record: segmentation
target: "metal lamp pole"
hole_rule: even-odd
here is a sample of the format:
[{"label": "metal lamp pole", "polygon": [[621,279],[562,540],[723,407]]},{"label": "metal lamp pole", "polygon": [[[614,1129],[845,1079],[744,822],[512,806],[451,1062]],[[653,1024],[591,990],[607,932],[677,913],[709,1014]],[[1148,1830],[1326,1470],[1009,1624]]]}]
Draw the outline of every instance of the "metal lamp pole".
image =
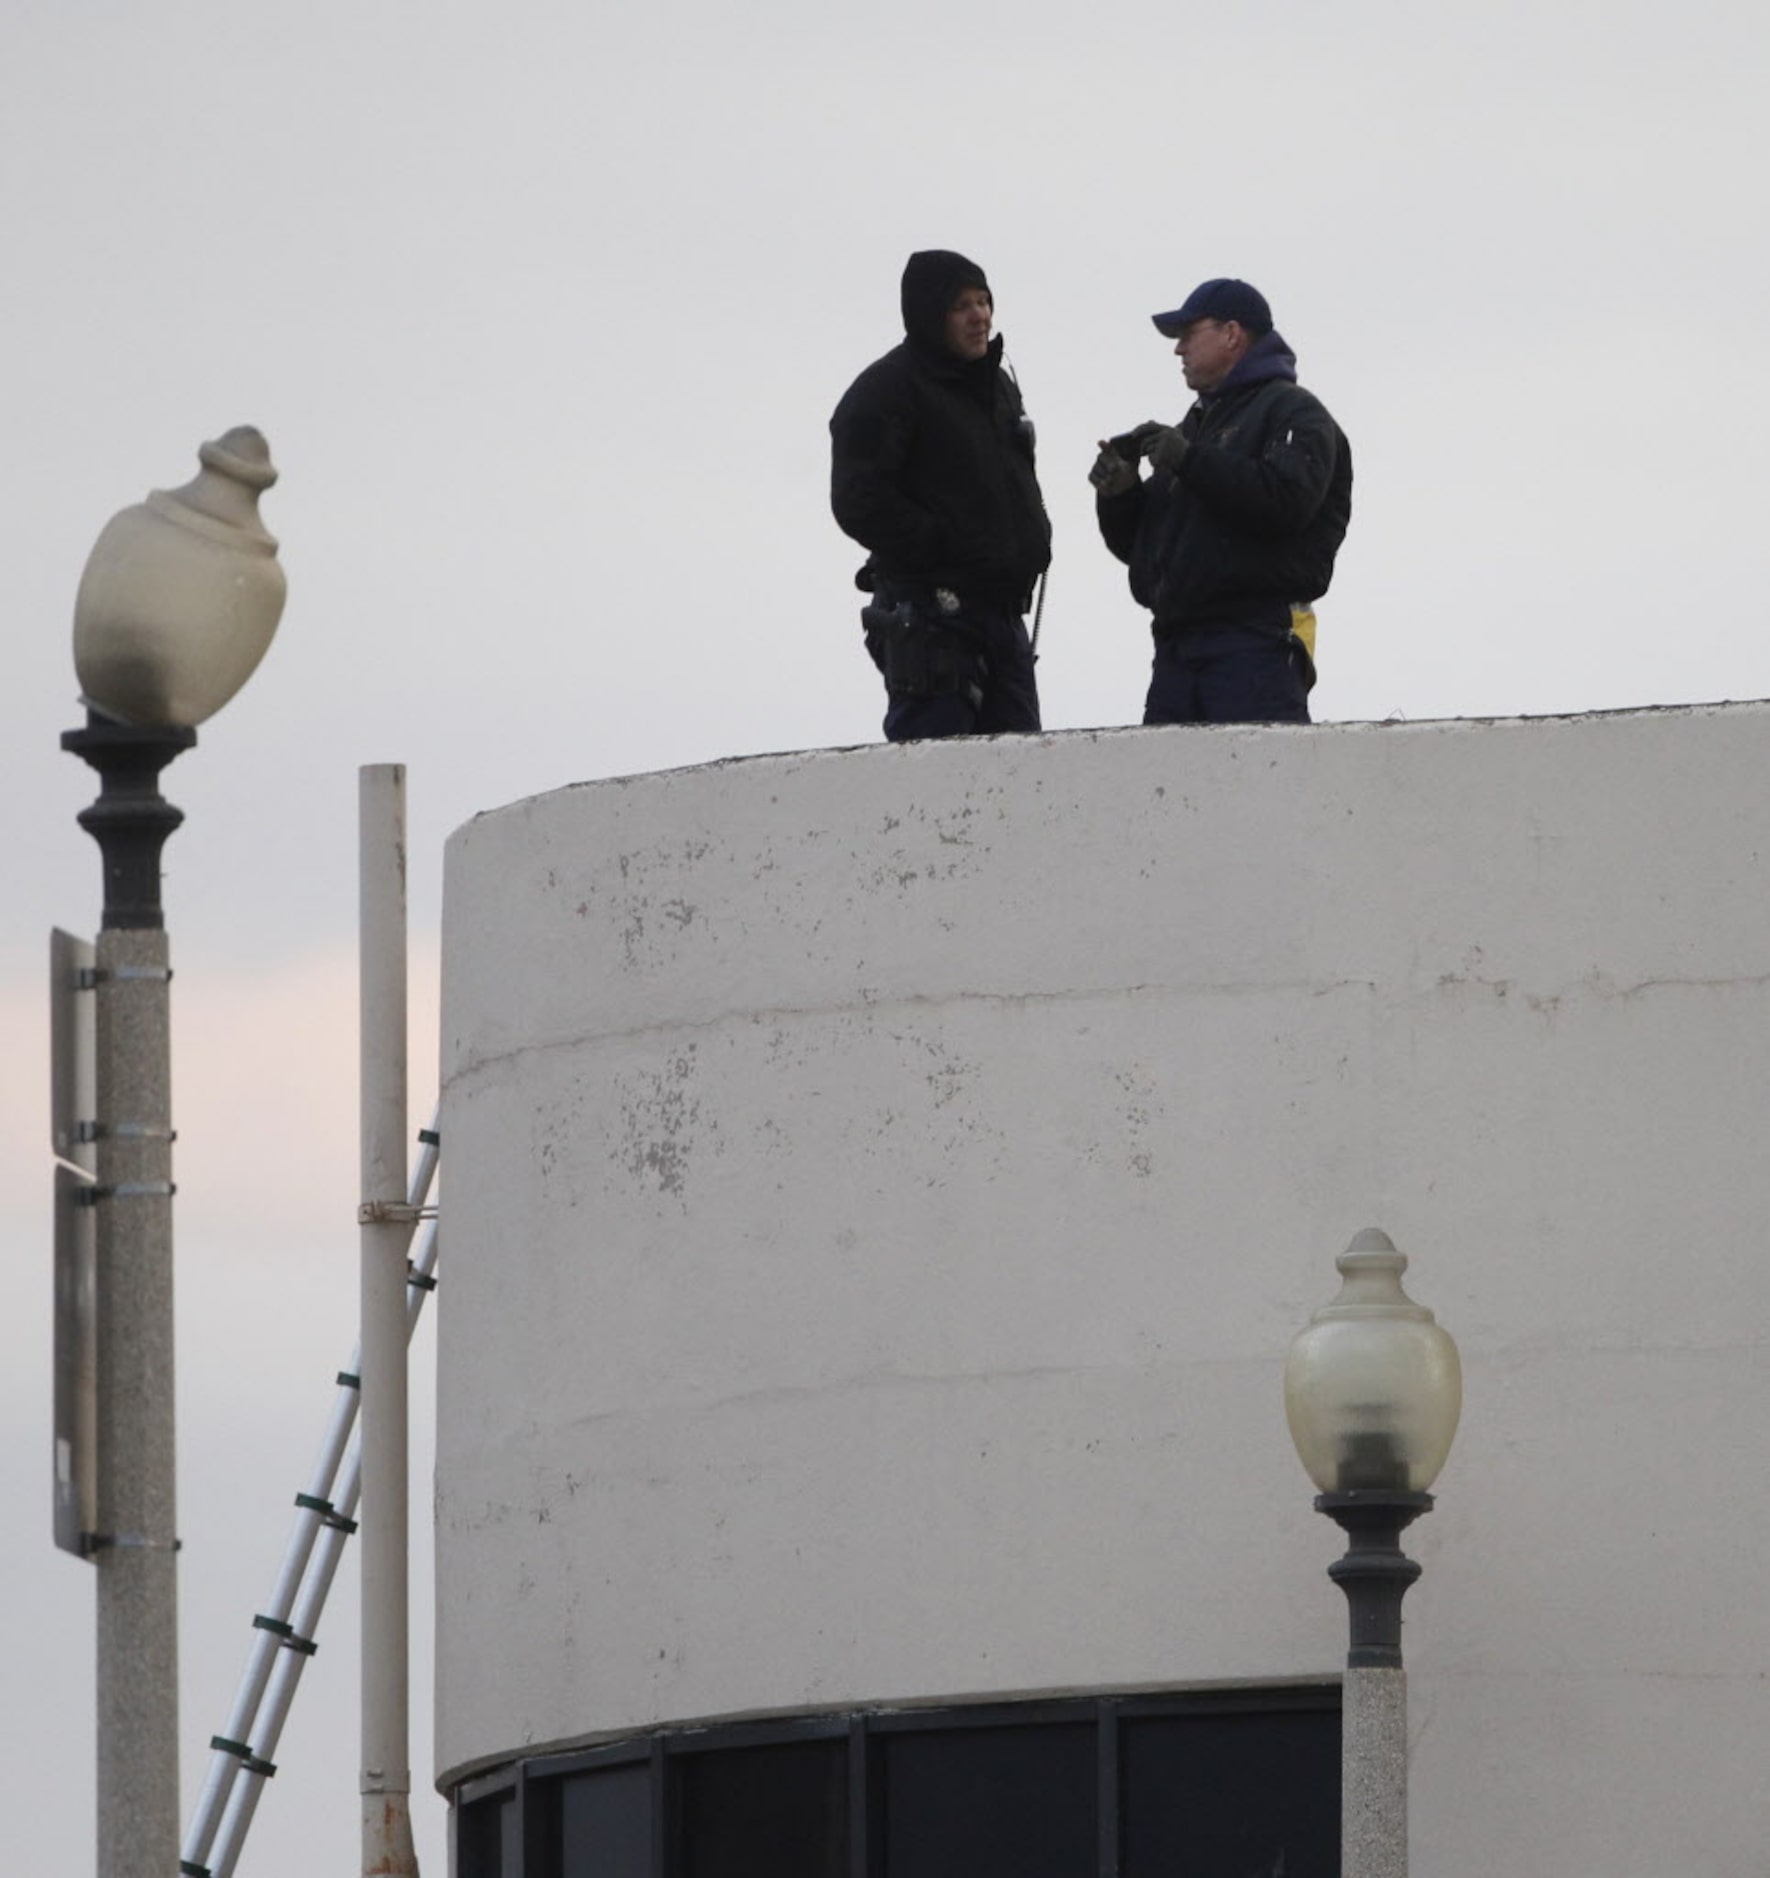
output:
[{"label": "metal lamp pole", "polygon": [[1408,1868],[1406,1679],[1401,1646],[1401,1603],[1422,1567],[1401,1552],[1400,1533],[1435,1503],[1427,1490],[1447,1459],[1461,1409],[1461,1373],[1456,1344],[1427,1310],[1408,1299],[1400,1283],[1408,1260],[1381,1231],[1366,1229],[1336,1262],[1344,1281],[1340,1295],[1318,1312],[1292,1345],[1284,1378],[1287,1416],[1300,1459],[1320,1490],[1313,1504],[1348,1534],[1348,1550],[1328,1571],[1348,1599],[1350,1636],[1342,1709],[1342,1869],[1349,1878],[1406,1878]]},{"label": "metal lamp pole", "polygon": [[177,1665],[170,1082],[167,942],[160,903],[159,850],[183,817],[158,794],[159,771],[196,740],[190,728],[138,732],[96,719],[85,729],[64,734],[63,746],[88,760],[103,778],[100,799],[78,819],[101,844],[105,884],[103,925],[96,944],[95,978],[97,1056],[96,1229],[97,1530],[84,1541],[97,1569],[98,1869],[110,1875],[173,1871],[178,1850]]},{"label": "metal lamp pole", "polygon": [[184,818],[158,791],[162,769],[197,740],[194,726],[220,708],[253,670],[273,636],[285,594],[274,541],[256,520],[256,496],[276,478],[262,436],[239,428],[201,449],[198,478],[113,517],[90,556],[75,609],[75,659],[90,717],[61,741],[99,773],[100,797],[77,818],[101,847],[105,898],[91,984],[96,999],[95,1180],[80,1197],[95,1208],[96,1531],[81,1535],[81,1549],[97,1566],[97,1869],[108,1878],[167,1878],[179,1863],[174,1345],[168,949],[160,894],[162,845]]}]

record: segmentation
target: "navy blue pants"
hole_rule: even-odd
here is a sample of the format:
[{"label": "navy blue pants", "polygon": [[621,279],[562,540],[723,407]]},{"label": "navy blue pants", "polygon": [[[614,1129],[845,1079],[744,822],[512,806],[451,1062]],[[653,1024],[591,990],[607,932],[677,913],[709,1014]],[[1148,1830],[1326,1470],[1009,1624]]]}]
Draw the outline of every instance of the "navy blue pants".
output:
[{"label": "navy blue pants", "polygon": [[1147,724],[1267,722],[1309,724],[1307,697],[1310,676],[1305,651],[1291,637],[1252,628],[1218,627],[1157,639],[1143,722]]},{"label": "navy blue pants", "polygon": [[961,616],[964,628],[976,636],[985,663],[979,682],[981,701],[974,701],[969,691],[922,697],[890,692],[882,730],[889,741],[1014,732],[1040,732],[1041,722],[1032,651],[1024,620],[1017,613],[987,611],[968,605]]}]

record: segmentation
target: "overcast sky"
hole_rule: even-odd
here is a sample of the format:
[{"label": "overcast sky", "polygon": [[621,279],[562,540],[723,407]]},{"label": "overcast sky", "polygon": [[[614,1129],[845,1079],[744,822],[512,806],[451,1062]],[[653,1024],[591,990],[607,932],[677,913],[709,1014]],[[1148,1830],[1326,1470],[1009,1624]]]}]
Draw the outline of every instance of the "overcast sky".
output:
[{"label": "overcast sky", "polygon": [[[4,752],[8,882],[0,928],[0,1192],[10,1277],[0,1378],[0,1469],[11,1525],[0,1574],[11,1619],[0,1796],[9,1869],[92,1873],[92,1574],[50,1547],[46,931],[97,924],[97,852],[72,821],[94,784],[56,738],[78,720],[67,631],[85,552],[112,511],[194,474],[196,444],[242,422],[264,429],[284,479],[263,501],[291,583],[283,630],[257,677],[167,776],[190,821],[167,850],[177,1069],[185,1778],[200,1779],[355,1331],[355,797],[359,763],[409,765],[419,1055],[431,1054],[442,839],[474,812],[570,782],[742,754],[874,740],[883,703],[859,642],[849,545],[826,511],[827,414],[853,374],[898,339],[897,275],[913,247],[959,247],[984,265],[1031,414],[1057,540],[1039,672],[1049,728],[1136,722],[1148,663],[1147,627],[1095,533],[1085,476],[1096,436],[1185,408],[1178,363],[1147,321],[1210,274],[1253,279],[1355,451],[1355,517],[1320,624],[1317,720],[1553,713],[1770,694],[1764,551],[1769,26],[1751,5],[1347,0],[1086,7],[760,0],[754,6],[226,0],[11,0],[0,28],[0,190],[7,259],[0,595],[19,662]],[[353,1555],[253,1835],[251,1878],[351,1869],[357,1830]],[[440,1807],[428,1800],[427,1687],[415,1698],[421,1851],[440,1874]],[[429,1062],[413,1095],[414,1126],[434,1100]]]}]

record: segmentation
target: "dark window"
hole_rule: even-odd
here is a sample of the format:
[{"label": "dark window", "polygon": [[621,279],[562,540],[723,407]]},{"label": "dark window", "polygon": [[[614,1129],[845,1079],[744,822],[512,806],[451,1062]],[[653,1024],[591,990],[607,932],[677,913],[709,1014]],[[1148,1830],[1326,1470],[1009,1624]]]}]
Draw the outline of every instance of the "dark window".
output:
[{"label": "dark window", "polygon": [[885,1736],[883,1743],[884,1878],[1094,1878],[1097,1871],[1095,1728],[1085,1723],[938,1730]]},{"label": "dark window", "polygon": [[783,1745],[680,1754],[672,1761],[676,1853],[670,1868],[673,1878],[844,1878],[847,1864],[846,1739],[836,1738]]},{"label": "dark window", "polygon": [[700,1730],[538,1758],[469,1783],[456,1795],[458,1878],[1339,1878],[1340,1690],[1330,1686],[819,1717]]},{"label": "dark window", "polygon": [[1338,1715],[1304,1712],[1174,1716],[1123,1721],[1120,1736],[1121,1878],[1339,1878],[1340,1770]]},{"label": "dark window", "polygon": [[560,1878],[652,1878],[652,1782],[649,1762],[641,1762],[568,1776],[559,1782]]},{"label": "dark window", "polygon": [[522,1873],[517,1812],[513,1793],[507,1790],[462,1806],[458,1816],[458,1862],[461,1872],[476,1878],[521,1878]]}]

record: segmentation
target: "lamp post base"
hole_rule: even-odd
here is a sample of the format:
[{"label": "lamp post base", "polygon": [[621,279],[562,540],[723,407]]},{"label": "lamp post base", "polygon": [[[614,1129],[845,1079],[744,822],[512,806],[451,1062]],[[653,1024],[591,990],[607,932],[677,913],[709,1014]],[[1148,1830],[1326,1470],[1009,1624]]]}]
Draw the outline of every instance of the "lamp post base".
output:
[{"label": "lamp post base", "polygon": [[1401,1553],[1399,1536],[1413,1520],[1432,1508],[1432,1496],[1422,1492],[1368,1488],[1319,1494],[1314,1504],[1348,1533],[1348,1552],[1327,1569],[1348,1598],[1350,1638],[1342,1706],[1342,1871],[1350,1878],[1406,1878],[1408,1866],[1406,1680],[1401,1648],[1401,1604],[1406,1591],[1421,1574],[1420,1564]]}]

